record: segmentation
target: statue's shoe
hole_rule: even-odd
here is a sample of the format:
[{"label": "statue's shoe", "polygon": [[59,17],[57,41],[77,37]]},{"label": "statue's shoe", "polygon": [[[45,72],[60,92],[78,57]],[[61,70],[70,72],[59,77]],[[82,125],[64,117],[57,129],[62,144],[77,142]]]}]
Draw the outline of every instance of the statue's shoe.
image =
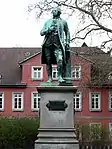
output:
[{"label": "statue's shoe", "polygon": [[65,81],[61,76],[58,80],[59,84],[60,83],[66,82]]},{"label": "statue's shoe", "polygon": [[47,83],[51,83],[53,81],[52,78],[49,78],[47,82]]}]

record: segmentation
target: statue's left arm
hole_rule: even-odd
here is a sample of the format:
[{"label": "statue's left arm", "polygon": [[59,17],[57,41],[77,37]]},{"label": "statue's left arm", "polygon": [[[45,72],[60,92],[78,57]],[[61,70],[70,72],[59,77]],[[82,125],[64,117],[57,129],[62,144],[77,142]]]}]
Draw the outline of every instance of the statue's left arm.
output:
[{"label": "statue's left arm", "polygon": [[67,49],[65,49],[69,51],[70,50],[69,46],[70,48],[70,34],[67,22],[65,20],[64,24],[64,28],[66,39],[65,37],[66,42],[65,40],[66,44],[67,45],[65,45]]}]

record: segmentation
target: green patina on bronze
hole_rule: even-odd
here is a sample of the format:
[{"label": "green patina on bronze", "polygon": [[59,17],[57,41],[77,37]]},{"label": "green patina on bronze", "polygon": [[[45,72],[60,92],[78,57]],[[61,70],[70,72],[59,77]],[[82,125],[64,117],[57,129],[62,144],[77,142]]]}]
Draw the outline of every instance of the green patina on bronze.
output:
[{"label": "green patina on bronze", "polygon": [[[58,76],[58,82],[61,83],[67,81],[67,77],[70,82],[71,78],[71,66],[70,49],[70,34],[67,22],[61,18],[60,17],[61,11],[59,7],[57,7],[52,10],[53,18],[52,18],[45,22],[45,23],[40,33],[41,36],[45,36],[42,46],[42,64],[46,64],[46,67],[48,75],[48,83],[52,83],[52,64],[57,64]],[[63,79],[65,78],[66,80]]]}]

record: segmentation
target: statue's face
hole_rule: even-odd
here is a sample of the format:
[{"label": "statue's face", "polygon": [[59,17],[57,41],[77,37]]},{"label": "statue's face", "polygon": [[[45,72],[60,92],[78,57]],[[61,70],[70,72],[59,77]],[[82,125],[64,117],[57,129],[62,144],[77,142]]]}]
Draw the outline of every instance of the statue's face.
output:
[{"label": "statue's face", "polygon": [[60,15],[59,10],[56,8],[55,7],[52,11],[53,16],[55,17]]}]

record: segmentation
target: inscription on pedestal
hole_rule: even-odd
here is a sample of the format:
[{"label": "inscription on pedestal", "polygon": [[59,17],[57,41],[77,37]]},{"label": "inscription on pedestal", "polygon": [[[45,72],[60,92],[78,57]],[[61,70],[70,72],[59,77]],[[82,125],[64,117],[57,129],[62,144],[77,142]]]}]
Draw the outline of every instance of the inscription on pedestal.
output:
[{"label": "inscription on pedestal", "polygon": [[66,101],[48,101],[50,102],[46,104],[46,106],[49,110],[50,111],[65,111],[65,109],[69,106],[64,102]]}]

